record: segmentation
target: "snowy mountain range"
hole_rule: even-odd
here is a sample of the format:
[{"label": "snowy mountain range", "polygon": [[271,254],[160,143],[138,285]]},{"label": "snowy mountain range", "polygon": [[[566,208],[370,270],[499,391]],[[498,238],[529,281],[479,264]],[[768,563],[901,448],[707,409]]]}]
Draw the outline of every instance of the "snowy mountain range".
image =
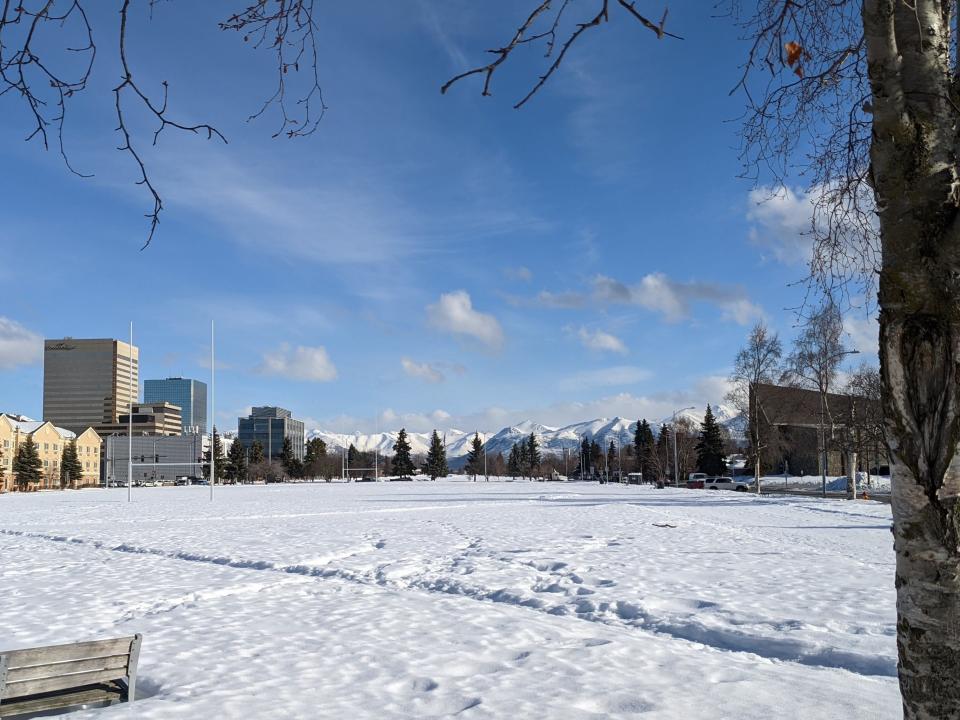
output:
[{"label": "snowy mountain range", "polygon": [[[537,437],[542,452],[561,456],[564,450],[575,451],[584,438],[594,440],[604,446],[610,442],[626,444],[632,442],[638,421],[617,417],[612,419],[600,418],[556,428],[540,424],[530,420],[503,428],[497,432],[479,432],[480,438],[486,445],[488,454],[502,453],[506,456],[513,445],[533,433]],[[391,455],[399,431],[389,431],[372,434],[346,434],[314,429],[307,432],[307,439],[317,437],[323,439],[330,451],[344,450],[352,444],[360,451],[378,451],[383,455]],[[474,433],[455,429],[439,431],[444,438],[448,457],[455,467],[455,460],[468,454]],[[431,433],[407,432],[413,455],[427,454]],[[718,421],[732,430],[738,419],[736,411],[729,406],[719,405],[713,411]],[[703,419],[703,411],[685,410],[677,415],[689,420],[697,426]],[[671,421],[669,417],[650,424],[656,436],[662,423]]]}]

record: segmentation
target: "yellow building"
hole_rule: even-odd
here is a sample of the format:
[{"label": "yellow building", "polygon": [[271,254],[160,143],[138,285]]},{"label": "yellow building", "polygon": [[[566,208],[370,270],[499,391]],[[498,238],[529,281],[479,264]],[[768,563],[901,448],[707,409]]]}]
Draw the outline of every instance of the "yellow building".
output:
[{"label": "yellow building", "polygon": [[15,476],[12,469],[17,449],[27,436],[32,438],[42,465],[43,478],[40,485],[30,489],[60,489],[60,467],[64,448],[71,440],[76,440],[78,458],[83,468],[83,477],[70,484],[75,487],[97,486],[100,482],[100,472],[101,438],[92,428],[88,428],[79,435],[48,422],[28,421],[0,413],[0,465],[3,469],[3,476],[0,480],[0,491],[9,491],[16,487]]}]

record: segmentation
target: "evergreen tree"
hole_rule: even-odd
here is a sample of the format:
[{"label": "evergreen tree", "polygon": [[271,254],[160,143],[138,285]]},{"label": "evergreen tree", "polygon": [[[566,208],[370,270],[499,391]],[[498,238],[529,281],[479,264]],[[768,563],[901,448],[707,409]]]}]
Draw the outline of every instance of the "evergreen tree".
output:
[{"label": "evergreen tree", "polygon": [[393,446],[394,453],[393,462],[393,472],[401,478],[412,476],[415,470],[413,462],[411,458],[411,448],[405,428],[401,428],[396,441]]},{"label": "evergreen tree", "polygon": [[525,448],[525,458],[531,479],[539,468],[542,460],[539,449],[539,445],[534,433],[531,433],[526,441]]},{"label": "evergreen tree", "polygon": [[347,449],[347,463],[348,469],[361,466],[361,454],[352,442]]},{"label": "evergreen tree", "polygon": [[[215,460],[215,470],[216,476],[214,482],[222,482],[225,476],[225,459],[221,439],[219,434],[214,426],[213,431],[213,440],[212,445],[213,457]],[[210,480],[211,449],[208,449],[204,454],[204,462],[206,463],[203,469],[203,474],[206,479]]]},{"label": "evergreen tree", "polygon": [[722,475],[725,471],[722,431],[713,414],[709,403],[706,408],[704,419],[701,425],[698,442],[696,446],[697,467],[699,471],[713,476]]},{"label": "evergreen tree", "polygon": [[82,478],[83,470],[81,462],[78,455],[75,439],[64,445],[61,456],[60,479],[61,489],[73,485],[75,488]]},{"label": "evergreen tree", "polygon": [[668,473],[668,468],[672,467],[672,458],[670,446],[670,436],[672,431],[666,423],[662,423],[656,442],[654,455],[651,460],[660,481],[666,480]]},{"label": "evergreen tree", "polygon": [[232,444],[227,460],[224,477],[234,483],[245,481],[247,476],[247,455],[246,450],[240,442],[235,440]]},{"label": "evergreen tree", "polygon": [[583,471],[583,475],[586,476],[591,473],[591,463],[590,442],[586,437],[582,441],[580,448],[581,463]]},{"label": "evergreen tree", "polygon": [[304,461],[306,465],[311,465],[326,457],[327,453],[327,447],[325,441],[321,438],[315,437],[306,442],[306,451]]},{"label": "evergreen tree", "polygon": [[0,490],[4,489],[5,485],[4,479],[5,475],[5,465],[3,449],[0,447]]},{"label": "evergreen tree", "polygon": [[450,473],[447,464],[446,450],[440,437],[436,430],[434,430],[431,439],[426,461],[426,470],[432,481],[439,477],[444,477]]},{"label": "evergreen tree", "polygon": [[612,475],[617,465],[617,453],[615,443],[611,440],[609,444],[607,452],[606,465],[608,476]]},{"label": "evergreen tree", "polygon": [[595,439],[590,442],[590,462],[593,473],[596,474],[600,472],[603,456],[603,452],[599,443]]},{"label": "evergreen tree", "polygon": [[42,476],[42,463],[35,444],[31,436],[27,435],[17,448],[12,467],[13,472],[16,476],[16,482],[21,490],[27,489],[30,484],[40,483]]},{"label": "evergreen tree", "polygon": [[259,440],[254,440],[251,445],[249,453],[249,466],[264,464],[265,460],[265,456],[263,447]]},{"label": "evergreen tree", "polygon": [[466,471],[473,474],[473,480],[476,481],[476,477],[483,467],[483,460],[484,448],[477,432],[472,441],[470,450],[467,457]]},{"label": "evergreen tree", "polygon": [[634,445],[636,467],[645,480],[652,480],[655,474],[655,470],[654,455],[656,451],[656,442],[651,428],[646,419],[642,419],[638,424],[635,434]]},{"label": "evergreen tree", "polygon": [[522,473],[523,468],[522,467],[521,454],[518,444],[512,445],[507,463],[507,471],[514,479]]},{"label": "evergreen tree", "polygon": [[294,453],[291,437],[284,437],[281,449],[281,464],[288,476],[292,478],[299,478],[303,472],[303,467],[301,463]]},{"label": "evergreen tree", "polygon": [[312,438],[307,442],[305,456],[303,463],[304,469],[304,475],[315,478],[322,474],[323,469],[327,454],[327,447],[325,442],[320,438]]}]

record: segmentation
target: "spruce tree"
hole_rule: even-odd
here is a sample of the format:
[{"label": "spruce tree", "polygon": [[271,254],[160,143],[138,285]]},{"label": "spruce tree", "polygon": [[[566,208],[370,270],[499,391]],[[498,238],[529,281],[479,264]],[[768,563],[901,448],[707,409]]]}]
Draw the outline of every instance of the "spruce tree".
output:
[{"label": "spruce tree", "polygon": [[714,416],[709,403],[706,408],[704,419],[701,425],[698,442],[696,446],[697,464],[698,470],[712,476],[721,475],[725,472],[723,445],[723,438],[721,429]]},{"label": "spruce tree", "polygon": [[225,477],[235,483],[245,481],[247,477],[247,459],[246,450],[242,444],[238,441],[234,441],[229,452],[226,469]]},{"label": "spruce tree", "polygon": [[263,446],[259,440],[254,440],[251,445],[249,455],[249,465],[259,465],[265,462],[265,456]]},{"label": "spruce tree", "polygon": [[281,449],[281,464],[289,478],[298,478],[302,473],[302,463],[298,460],[294,454],[291,437],[284,437]]},{"label": "spruce tree", "polygon": [[512,445],[507,463],[507,472],[515,479],[522,471],[521,459],[519,447],[517,444]]},{"label": "spruce tree", "polygon": [[603,457],[603,452],[601,447],[597,440],[593,439],[590,444],[590,454],[591,466],[594,474],[598,473],[600,470]]},{"label": "spruce tree", "polygon": [[[580,449],[581,462],[584,476],[589,475],[591,471],[591,461],[590,442],[587,438],[583,438]],[[586,479],[582,477],[581,479]]]},{"label": "spruce tree", "polygon": [[612,475],[613,469],[617,464],[617,454],[615,444],[612,440],[610,440],[607,452],[606,464],[608,476]]},{"label": "spruce tree", "polygon": [[81,462],[78,455],[75,439],[64,445],[61,456],[60,477],[61,488],[66,488],[73,485],[75,488],[82,478],[83,470]]},{"label": "spruce tree", "polygon": [[526,441],[525,460],[529,469],[529,473],[532,478],[539,469],[541,462],[541,456],[538,442],[534,433],[531,433]]},{"label": "spruce tree", "polygon": [[[222,482],[225,475],[225,459],[221,439],[219,434],[214,426],[213,431],[212,451],[215,462],[215,468],[216,476],[214,482]],[[203,470],[204,478],[210,479],[211,448],[204,452],[204,462],[206,463]]]},{"label": "spruce tree", "polygon": [[0,491],[3,491],[5,487],[5,460],[3,450],[4,449],[0,448]]},{"label": "spruce tree", "polygon": [[347,469],[362,466],[360,453],[353,443],[351,443],[348,448],[347,453]]},{"label": "spruce tree", "polygon": [[327,447],[325,441],[321,438],[315,437],[306,442],[306,450],[304,462],[308,466],[313,464],[326,457],[327,453]]},{"label": "spruce tree", "polygon": [[473,474],[473,480],[476,481],[476,477],[482,468],[484,448],[477,432],[472,440],[470,452],[468,452],[466,468],[467,472]]},{"label": "spruce tree", "polygon": [[16,476],[16,482],[20,490],[26,490],[30,484],[39,484],[42,478],[42,463],[35,444],[31,436],[27,435],[17,448],[13,463],[13,472]]},{"label": "spruce tree", "polygon": [[449,473],[445,448],[439,434],[434,429],[431,439],[426,461],[426,467],[427,473],[433,481],[438,477],[446,477]]},{"label": "spruce tree", "polygon": [[412,476],[415,470],[411,457],[411,447],[407,437],[406,429],[402,427],[393,446],[394,453],[393,462],[393,472],[400,477],[403,478]]},{"label": "spruce tree", "polygon": [[655,446],[655,459],[653,464],[658,474],[658,479],[662,481],[667,479],[668,474],[667,469],[672,466],[672,457],[670,449],[670,437],[672,430],[666,423],[662,423],[660,429]]},{"label": "spruce tree", "polygon": [[646,421],[638,419],[636,424],[633,442],[635,456],[637,460],[637,465],[638,471],[643,472],[642,467],[642,459],[644,451],[644,437],[643,428]]}]

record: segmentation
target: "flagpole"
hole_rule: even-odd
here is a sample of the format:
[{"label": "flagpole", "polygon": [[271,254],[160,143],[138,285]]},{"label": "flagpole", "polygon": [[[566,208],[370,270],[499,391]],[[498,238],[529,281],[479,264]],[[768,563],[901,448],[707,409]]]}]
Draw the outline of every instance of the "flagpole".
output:
[{"label": "flagpole", "polygon": [[213,501],[214,495],[216,456],[216,449],[215,444],[216,440],[215,427],[215,354],[214,347],[215,335],[214,320],[211,320],[211,410],[210,414],[211,420],[211,451],[210,474],[210,501]]},{"label": "flagpole", "polygon": [[128,398],[129,402],[128,413],[128,482],[127,486],[128,492],[128,502],[132,502],[132,426],[133,404],[133,321],[130,321],[130,341],[128,351],[128,367],[129,371],[128,380]]}]

